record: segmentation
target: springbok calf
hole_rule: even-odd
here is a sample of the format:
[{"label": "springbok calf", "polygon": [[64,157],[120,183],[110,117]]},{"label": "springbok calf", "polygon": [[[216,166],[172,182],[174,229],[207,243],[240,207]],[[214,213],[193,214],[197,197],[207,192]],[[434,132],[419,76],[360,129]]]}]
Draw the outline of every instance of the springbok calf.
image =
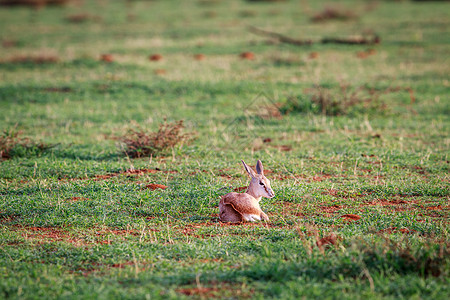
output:
[{"label": "springbok calf", "polygon": [[245,169],[251,177],[251,180],[245,193],[240,193],[232,192],[227,194],[222,197],[219,203],[219,217],[222,222],[229,222],[236,223],[246,221],[252,222],[262,220],[269,221],[268,217],[261,209],[259,203],[262,197],[273,198],[275,195],[270,185],[270,181],[264,176],[262,161],[258,160],[256,166],[256,172],[252,169],[242,160]]}]

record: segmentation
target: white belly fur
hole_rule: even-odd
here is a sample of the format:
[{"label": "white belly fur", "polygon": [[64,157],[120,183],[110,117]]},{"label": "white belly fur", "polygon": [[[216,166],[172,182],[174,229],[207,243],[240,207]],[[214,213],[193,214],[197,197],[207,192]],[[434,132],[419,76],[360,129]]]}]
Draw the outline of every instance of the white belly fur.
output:
[{"label": "white belly fur", "polygon": [[250,214],[243,214],[244,219],[247,221],[253,222],[256,221],[260,221],[261,219],[262,218],[258,215]]}]

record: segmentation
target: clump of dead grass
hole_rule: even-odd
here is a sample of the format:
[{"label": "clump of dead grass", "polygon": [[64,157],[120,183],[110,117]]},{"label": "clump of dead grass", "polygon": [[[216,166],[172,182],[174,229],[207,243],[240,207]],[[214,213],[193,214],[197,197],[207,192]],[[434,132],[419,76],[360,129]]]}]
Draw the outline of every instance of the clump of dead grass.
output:
[{"label": "clump of dead grass", "polygon": [[72,14],[65,17],[65,20],[70,23],[80,24],[81,23],[90,22],[88,21],[98,22],[102,21],[102,18],[98,16],[87,13],[81,13],[77,14]]},{"label": "clump of dead grass", "polygon": [[295,112],[302,112],[327,115],[332,116],[347,115],[361,113],[388,113],[390,108],[380,97],[386,94],[403,91],[408,92],[411,100],[411,104],[415,102],[415,98],[412,89],[408,87],[406,88],[399,87],[389,88],[382,90],[378,90],[364,86],[356,87],[352,87],[345,84],[341,84],[338,89],[321,86],[315,86],[314,88],[306,89],[302,95],[289,97],[287,102],[280,107],[280,111],[284,114]]},{"label": "clump of dead grass", "polygon": [[64,5],[74,0],[0,0],[0,6],[20,6],[39,7],[43,7],[49,5]]},{"label": "clump of dead grass", "polygon": [[60,59],[57,55],[51,54],[40,54],[36,55],[16,55],[8,59],[6,62],[16,64],[50,64],[57,63],[61,60]]},{"label": "clump of dead grass", "polygon": [[431,276],[436,277],[442,276],[447,278],[448,274],[448,257],[450,253],[448,243],[437,244],[433,241],[426,241],[420,248],[414,247],[406,239],[402,241],[396,241],[390,238],[386,238],[384,244],[378,244],[374,245],[362,244],[359,245],[360,249],[364,254],[364,263],[369,268],[382,268],[388,265],[397,272],[401,274],[412,273],[417,273],[425,277]]},{"label": "clump of dead grass", "polygon": [[324,22],[330,20],[337,20],[344,21],[358,18],[357,14],[349,9],[345,9],[341,7],[337,6],[326,6],[323,10],[317,13],[311,17],[311,21],[314,22]]},{"label": "clump of dead grass", "polygon": [[129,129],[126,135],[118,138],[119,141],[126,145],[124,151],[127,156],[135,158],[166,155],[170,151],[177,146],[181,146],[191,140],[193,136],[191,133],[184,133],[185,127],[182,120],[169,123],[165,121],[159,125],[158,131],[154,132],[149,132],[141,128],[135,129]]},{"label": "clump of dead grass", "polygon": [[13,129],[7,129],[2,132],[0,136],[0,160],[5,160],[10,159],[17,156],[32,155],[36,155],[41,153],[49,149],[54,147],[55,145],[46,144],[41,142],[37,142],[25,137],[20,137],[21,133]]}]

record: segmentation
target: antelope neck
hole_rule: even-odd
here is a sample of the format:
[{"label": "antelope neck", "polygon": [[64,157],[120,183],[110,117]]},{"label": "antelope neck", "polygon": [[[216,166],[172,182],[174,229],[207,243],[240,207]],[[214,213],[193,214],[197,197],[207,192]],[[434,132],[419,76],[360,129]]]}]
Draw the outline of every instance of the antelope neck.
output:
[{"label": "antelope neck", "polygon": [[246,193],[250,195],[255,198],[258,202],[260,201],[262,197],[261,196],[257,197],[253,192],[250,187],[250,184],[249,187],[247,189]]}]

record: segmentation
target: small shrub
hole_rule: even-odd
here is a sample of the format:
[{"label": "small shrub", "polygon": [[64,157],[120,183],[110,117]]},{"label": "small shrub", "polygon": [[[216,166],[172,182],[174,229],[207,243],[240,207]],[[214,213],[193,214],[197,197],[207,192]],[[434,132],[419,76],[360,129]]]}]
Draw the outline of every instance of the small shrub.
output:
[{"label": "small shrub", "polygon": [[183,133],[184,125],[182,120],[171,123],[165,121],[161,123],[157,132],[148,132],[142,129],[131,129],[123,136],[118,138],[118,140],[125,144],[125,148],[124,152],[129,156],[134,158],[156,156],[167,154],[172,149],[176,146],[181,145],[191,139],[191,134],[187,133]]},{"label": "small shrub", "polygon": [[0,160],[6,160],[15,157],[19,157],[27,155],[37,155],[55,146],[56,145],[51,145],[33,141],[27,138],[20,137],[20,132],[10,129],[12,130],[4,130],[0,136]]},{"label": "small shrub", "polygon": [[388,93],[385,91],[376,92],[365,87],[353,88],[342,84],[339,89],[332,89],[321,86],[318,86],[312,89],[307,89],[304,94],[288,98],[288,101],[280,107],[280,111],[284,114],[295,112],[319,114],[332,116],[345,115],[349,115],[357,113],[385,113],[388,109],[385,103],[380,100],[380,95]]},{"label": "small shrub", "polygon": [[311,19],[314,22],[322,22],[330,20],[339,20],[343,21],[347,20],[356,19],[357,15],[353,12],[351,10],[347,10],[342,8],[331,6],[327,7],[326,7],[321,11],[315,14]]},{"label": "small shrub", "polygon": [[37,55],[16,55],[12,57],[7,61],[8,63],[19,64],[50,64],[57,63],[61,60],[58,56],[51,54],[39,54]]}]

